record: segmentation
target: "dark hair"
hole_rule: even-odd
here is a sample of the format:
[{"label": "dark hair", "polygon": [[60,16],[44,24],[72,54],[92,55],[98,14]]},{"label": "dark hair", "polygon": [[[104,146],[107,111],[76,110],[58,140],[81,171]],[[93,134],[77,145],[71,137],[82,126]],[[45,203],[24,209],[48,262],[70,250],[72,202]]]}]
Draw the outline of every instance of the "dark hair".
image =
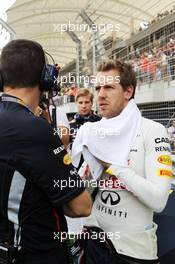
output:
[{"label": "dark hair", "polygon": [[13,88],[32,87],[39,85],[45,64],[45,55],[42,47],[39,43],[29,40],[21,39],[17,39],[19,40],[14,40],[8,43],[3,49],[1,54],[0,63],[0,70],[2,74],[3,78],[3,82],[4,86],[9,86]]},{"label": "dark hair", "polygon": [[125,92],[129,86],[132,86],[133,88],[133,93],[131,98],[130,99],[134,98],[137,81],[136,80],[136,76],[134,70],[133,71],[132,65],[124,63],[118,60],[114,59],[115,60],[109,59],[111,60],[103,60],[98,62],[97,69],[98,72],[108,71],[112,70],[116,70],[119,72],[120,78],[120,84]]}]

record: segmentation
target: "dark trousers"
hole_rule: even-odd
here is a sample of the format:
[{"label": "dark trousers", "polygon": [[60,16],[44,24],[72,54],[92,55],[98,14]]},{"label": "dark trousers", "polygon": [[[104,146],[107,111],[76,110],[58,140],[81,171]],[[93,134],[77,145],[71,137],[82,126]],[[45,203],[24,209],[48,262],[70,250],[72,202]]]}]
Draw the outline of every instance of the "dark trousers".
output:
[{"label": "dark trousers", "polygon": [[21,251],[19,254],[19,256],[16,264],[68,264],[72,263],[70,262],[68,257],[64,252],[60,252],[60,250],[59,248],[53,251],[42,252],[34,254],[32,253],[25,253]]},{"label": "dark trousers", "polygon": [[102,243],[97,240],[89,240],[87,244],[85,252],[86,252],[84,264],[159,264],[159,260],[145,260],[137,259],[127,256],[119,254],[108,248],[105,243]]},{"label": "dark trousers", "polygon": [[170,251],[164,255],[160,257],[160,264],[174,264],[175,262],[175,250],[172,250]]}]

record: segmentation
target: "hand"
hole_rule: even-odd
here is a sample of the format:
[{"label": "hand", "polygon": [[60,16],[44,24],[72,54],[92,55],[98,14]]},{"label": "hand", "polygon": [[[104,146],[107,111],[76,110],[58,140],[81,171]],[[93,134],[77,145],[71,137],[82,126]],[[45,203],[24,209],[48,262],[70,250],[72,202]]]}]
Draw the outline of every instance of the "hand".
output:
[{"label": "hand", "polygon": [[109,173],[110,174],[114,175],[118,177],[120,174],[124,175],[129,173],[129,171],[132,175],[133,172],[128,166],[114,165],[115,164],[111,165],[110,166],[107,170]]}]

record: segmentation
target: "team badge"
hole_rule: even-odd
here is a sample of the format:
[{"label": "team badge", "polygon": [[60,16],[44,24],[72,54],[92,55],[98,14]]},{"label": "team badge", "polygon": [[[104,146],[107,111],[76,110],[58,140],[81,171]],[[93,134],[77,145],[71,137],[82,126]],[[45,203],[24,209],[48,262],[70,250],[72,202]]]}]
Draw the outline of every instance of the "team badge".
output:
[{"label": "team badge", "polygon": [[173,174],[171,170],[161,169],[159,169],[158,174],[158,176],[163,177],[163,176],[171,178],[173,177]]},{"label": "team badge", "polygon": [[172,166],[172,160],[171,156],[167,155],[163,155],[159,156],[157,160],[158,160],[159,163],[169,166]]}]

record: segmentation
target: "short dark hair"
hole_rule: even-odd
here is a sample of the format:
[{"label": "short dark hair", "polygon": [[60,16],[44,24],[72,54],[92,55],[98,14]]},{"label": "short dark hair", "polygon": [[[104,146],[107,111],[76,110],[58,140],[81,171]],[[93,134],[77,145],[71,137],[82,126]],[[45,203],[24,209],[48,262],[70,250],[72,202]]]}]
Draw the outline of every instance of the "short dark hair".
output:
[{"label": "short dark hair", "polygon": [[131,64],[127,64],[116,59],[110,59],[108,60],[103,60],[98,62],[97,69],[98,72],[108,71],[112,70],[116,70],[119,72],[120,76],[120,84],[125,92],[129,86],[131,86],[133,87],[133,93],[131,98],[130,99],[134,98],[136,86],[137,84],[136,75]]},{"label": "short dark hair", "polygon": [[30,40],[22,39],[18,39],[9,42],[3,49],[1,54],[0,61],[0,70],[2,74],[3,78],[3,86],[9,86],[13,88],[32,87],[39,85],[45,64],[45,55],[42,46],[38,43]]}]

